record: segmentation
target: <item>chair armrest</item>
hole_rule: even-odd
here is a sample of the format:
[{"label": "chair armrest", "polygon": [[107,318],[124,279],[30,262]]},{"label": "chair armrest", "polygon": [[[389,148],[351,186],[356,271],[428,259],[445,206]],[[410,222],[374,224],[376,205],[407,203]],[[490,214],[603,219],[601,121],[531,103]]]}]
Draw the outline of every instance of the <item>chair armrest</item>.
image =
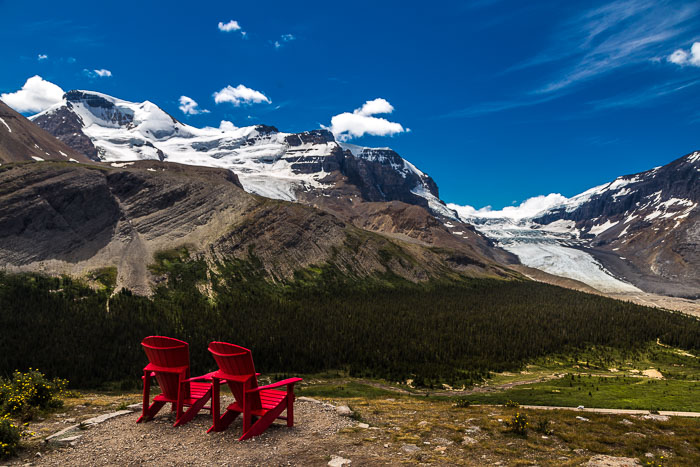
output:
[{"label": "chair armrest", "polygon": [[227,382],[244,383],[248,382],[249,380],[253,378],[253,374],[243,375],[233,375],[225,373],[219,370],[208,374],[209,375]]},{"label": "chair armrest", "polygon": [[291,385],[304,380],[301,378],[289,378],[278,382],[263,386],[258,387],[253,389],[247,390],[246,393],[251,393],[259,391],[265,389],[270,389],[283,386]]},{"label": "chair armrest", "polygon": [[200,380],[211,381],[214,374],[214,372],[212,372],[204,375],[188,378],[190,379],[181,380],[180,383],[199,381]]}]

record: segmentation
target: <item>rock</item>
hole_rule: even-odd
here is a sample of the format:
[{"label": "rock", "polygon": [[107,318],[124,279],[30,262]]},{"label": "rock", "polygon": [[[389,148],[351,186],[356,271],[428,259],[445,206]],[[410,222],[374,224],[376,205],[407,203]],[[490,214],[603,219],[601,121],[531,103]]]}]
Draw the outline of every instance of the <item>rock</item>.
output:
[{"label": "rock", "polygon": [[467,433],[476,433],[481,431],[480,427],[476,426],[470,426],[465,429],[466,434]]},{"label": "rock", "polygon": [[463,445],[467,445],[476,444],[477,442],[477,440],[469,436],[464,436],[462,442]]},{"label": "rock", "polygon": [[419,452],[420,450],[420,448],[414,444],[404,444],[401,448],[404,452],[411,453]]},{"label": "rock", "polygon": [[618,457],[603,455],[596,455],[589,459],[589,462],[583,465],[590,467],[630,467],[634,466],[641,465],[636,459],[632,458],[622,457]]},{"label": "rock", "polygon": [[330,467],[340,467],[351,464],[352,461],[350,459],[346,459],[340,456],[334,455],[333,455],[327,465]]},{"label": "rock", "polygon": [[82,422],[86,425],[94,425],[102,423],[107,420],[123,415],[130,414],[133,412],[130,410],[122,410],[110,413],[91,418]]},{"label": "rock", "polygon": [[576,416],[576,420],[577,419],[581,421],[589,422],[590,420],[584,417],[580,416]]},{"label": "rock", "polygon": [[424,426],[428,424],[428,422],[426,421],[422,421],[418,423],[418,426]]},{"label": "rock", "polygon": [[432,442],[439,445],[449,445],[453,444],[453,441],[451,441],[445,438],[440,437],[432,439]]},{"label": "rock", "polygon": [[308,402],[321,404],[322,402],[316,399],[309,397],[303,396],[295,398],[297,401]]},{"label": "rock", "polygon": [[367,429],[369,428],[369,424],[365,423],[358,423],[358,425],[357,426],[362,429]]},{"label": "rock", "polygon": [[136,403],[134,404],[128,405],[127,408],[133,411],[137,411],[142,410],[142,403]]},{"label": "rock", "polygon": [[646,420],[667,421],[669,420],[669,417],[665,415],[653,414],[649,414],[643,415],[642,418]]},{"label": "rock", "polygon": [[642,433],[636,432],[628,432],[623,435],[628,436],[642,438],[646,438],[646,435]]},{"label": "rock", "polygon": [[72,444],[84,435],[78,434],[80,435],[76,435],[58,439],[57,441],[55,442]]},{"label": "rock", "polygon": [[631,421],[627,419],[624,419],[619,422],[619,423],[627,425],[632,425],[635,424]]},{"label": "rock", "polygon": [[78,430],[79,426],[80,425],[76,424],[65,428],[49,436],[44,439],[45,442],[58,441],[60,437],[70,432]]},{"label": "rock", "polygon": [[353,412],[352,411],[347,405],[341,405],[336,408],[336,411],[338,415],[345,416],[351,416]]}]

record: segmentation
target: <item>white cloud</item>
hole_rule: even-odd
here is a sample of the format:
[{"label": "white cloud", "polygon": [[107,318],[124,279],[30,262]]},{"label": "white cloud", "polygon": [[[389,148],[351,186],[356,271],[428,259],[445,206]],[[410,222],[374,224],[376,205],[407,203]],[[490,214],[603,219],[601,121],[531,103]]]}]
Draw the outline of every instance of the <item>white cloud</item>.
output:
[{"label": "white cloud", "polygon": [[679,49],[675,51],[668,57],[668,61],[681,66],[688,65],[700,67],[700,42],[694,42],[689,52],[682,49]]},{"label": "white cloud", "polygon": [[109,70],[105,69],[97,69],[93,70],[83,69],[83,74],[90,78],[105,77],[111,77],[113,73]]},{"label": "white cloud", "polygon": [[568,200],[569,199],[560,194],[556,193],[552,193],[547,195],[542,195],[530,198],[524,201],[518,206],[509,206],[505,207],[501,210],[494,210],[489,206],[478,209],[468,205],[462,206],[451,203],[447,204],[448,208],[455,210],[462,219],[477,218],[506,218],[514,220],[518,220],[533,217]]},{"label": "white cloud", "polygon": [[230,21],[226,23],[220,22],[218,24],[218,29],[223,32],[228,32],[240,30],[241,28],[238,22],[234,20]]},{"label": "white cloud", "polygon": [[277,49],[279,49],[284,43],[292,41],[296,39],[296,37],[292,34],[282,34],[279,39],[273,42],[273,46]]},{"label": "white cloud", "polygon": [[15,110],[22,113],[33,112],[40,112],[57,103],[62,101],[62,97],[64,92],[60,87],[44,79],[37,75],[32,77],[27,80],[21,89],[13,93],[7,93],[0,95],[0,99]]},{"label": "white cloud", "polygon": [[228,86],[213,94],[215,103],[220,104],[220,103],[229,102],[237,107],[242,104],[267,103],[271,103],[270,99],[260,92],[249,88],[241,84],[236,87]]},{"label": "white cloud", "polygon": [[371,101],[367,101],[361,108],[356,110],[355,113],[366,116],[370,116],[376,114],[383,114],[392,113],[394,109],[392,105],[386,100],[382,98],[378,98]]},{"label": "white cloud", "polygon": [[220,22],[218,24],[218,29],[223,32],[239,31],[242,37],[246,39],[247,32],[243,31],[240,26],[238,22],[234,20],[230,20],[230,21],[226,23]]},{"label": "white cloud", "polygon": [[355,109],[352,113],[346,112],[333,116],[331,120],[331,124],[328,128],[338,140],[345,141],[362,136],[366,134],[378,136],[389,136],[406,131],[401,124],[373,116],[377,114],[385,114],[392,113],[394,108],[386,99],[378,98],[373,100],[365,102],[361,108]]},{"label": "white cloud", "polygon": [[48,59],[48,55],[44,54],[38,54],[37,60],[41,61],[44,60]]},{"label": "white cloud", "polygon": [[183,95],[179,99],[180,104],[179,108],[184,114],[189,115],[195,115],[203,113],[209,113],[209,110],[199,108],[199,106],[197,102],[191,98]]},{"label": "white cloud", "polygon": [[219,129],[225,131],[232,131],[238,128],[232,123],[232,122],[224,120],[223,119],[220,123]]}]

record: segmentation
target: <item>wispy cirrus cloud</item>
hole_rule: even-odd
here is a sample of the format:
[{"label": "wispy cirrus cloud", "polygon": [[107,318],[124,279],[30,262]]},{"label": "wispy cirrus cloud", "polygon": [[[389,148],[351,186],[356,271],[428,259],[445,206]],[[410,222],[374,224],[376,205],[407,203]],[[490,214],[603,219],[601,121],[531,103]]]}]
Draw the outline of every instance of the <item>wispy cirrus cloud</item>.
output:
[{"label": "wispy cirrus cloud", "polygon": [[[541,52],[506,69],[505,74],[537,70],[544,79],[519,93],[496,101],[479,102],[467,107],[450,112],[437,118],[471,117],[537,105],[568,95],[586,82],[590,82],[626,67],[643,67],[653,62],[659,63],[681,42],[697,33],[696,23],[700,18],[700,4],[650,0],[619,0],[577,13],[555,26],[548,42]],[[689,64],[693,54],[680,49],[670,61],[679,64]],[[684,89],[671,83],[659,85],[654,95],[665,95]],[[700,58],[700,44],[697,52]]]},{"label": "wispy cirrus cloud", "polygon": [[552,40],[551,46],[541,55],[523,66],[534,66],[546,63],[558,62],[562,64],[560,75],[541,86],[536,92],[543,93],[559,92],[572,85],[595,78],[620,68],[648,62],[665,53],[670,43],[683,37],[692,31],[693,21],[697,19],[700,12],[700,5],[694,3],[684,4],[651,0],[624,0],[610,3],[588,11],[565,22],[557,30]]},{"label": "wispy cirrus cloud", "polygon": [[594,110],[605,110],[619,108],[629,108],[646,106],[656,100],[687,89],[700,84],[700,78],[685,80],[674,80],[648,87],[643,88],[634,92],[621,95],[617,95],[606,99],[602,99],[590,102],[590,104]]},{"label": "wispy cirrus cloud", "polygon": [[38,54],[37,59],[39,61],[45,60],[48,59],[48,55],[44,54]]}]

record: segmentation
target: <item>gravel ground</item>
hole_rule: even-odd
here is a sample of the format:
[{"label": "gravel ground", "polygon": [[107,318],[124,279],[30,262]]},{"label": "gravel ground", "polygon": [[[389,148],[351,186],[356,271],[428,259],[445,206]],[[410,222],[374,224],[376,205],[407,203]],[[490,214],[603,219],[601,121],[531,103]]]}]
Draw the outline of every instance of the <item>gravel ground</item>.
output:
[{"label": "gravel ground", "polygon": [[212,420],[206,411],[200,414],[183,427],[173,428],[174,415],[164,412],[149,423],[135,424],[139,414],[135,413],[116,418],[81,432],[83,436],[72,446],[49,448],[31,458],[17,458],[11,463],[16,465],[87,466],[118,465],[266,465],[325,465],[338,450],[342,450],[335,435],[341,428],[353,426],[354,422],[346,417],[339,416],[333,406],[298,400],[295,404],[295,426],[288,429],[284,421],[278,420],[261,436],[242,442],[237,441],[242,432],[240,417],[224,432],[206,434]]}]

